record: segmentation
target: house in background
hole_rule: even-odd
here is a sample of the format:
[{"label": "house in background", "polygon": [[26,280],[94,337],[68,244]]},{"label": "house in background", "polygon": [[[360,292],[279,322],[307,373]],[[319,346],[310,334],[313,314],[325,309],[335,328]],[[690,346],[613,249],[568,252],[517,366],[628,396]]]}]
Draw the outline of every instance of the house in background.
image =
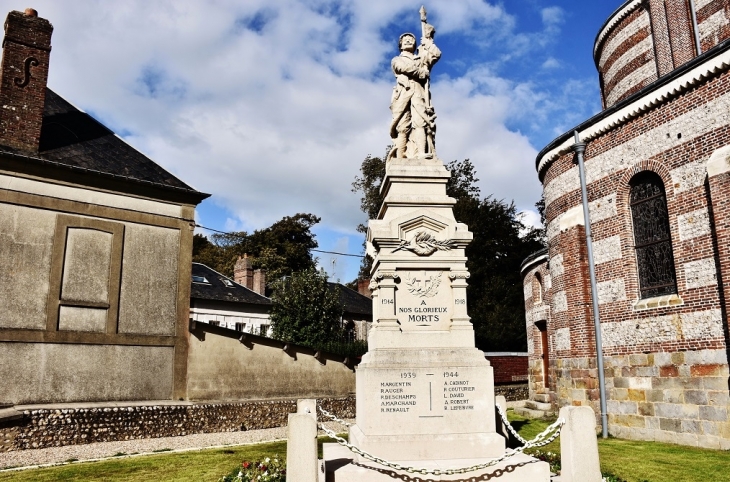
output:
[{"label": "house in background", "polygon": [[177,400],[186,397],[190,271],[195,206],[209,195],[194,190],[118,137],[112,131],[46,87],[53,26],[30,8],[24,12],[12,11],[7,15],[0,73],[0,273],[0,381],[0,402],[6,404],[138,400]]},{"label": "house in background", "polygon": [[362,340],[367,341],[368,334],[372,324],[372,299],[339,283],[330,283],[329,284],[330,289],[339,291],[340,302],[343,307],[342,323],[347,337],[351,340]]},{"label": "house in background", "polygon": [[[190,297],[190,320],[197,322],[202,322],[242,332],[265,336],[271,336],[270,321],[270,313],[272,301],[264,295],[264,291],[257,292],[229,278],[201,263],[193,263]],[[247,276],[243,276],[241,280],[245,282]],[[245,275],[246,271],[240,270]]]},{"label": "house in background", "polygon": [[[265,270],[259,269],[254,270],[248,255],[238,258],[234,268],[234,278],[231,279],[201,263],[193,263],[192,272],[190,310],[190,320],[197,322],[202,322],[238,331],[264,336],[271,336],[270,312],[273,303],[266,295],[266,277]],[[341,323],[349,340],[366,340],[372,321],[372,299],[341,284],[329,282],[329,289],[337,293],[343,308]]]}]

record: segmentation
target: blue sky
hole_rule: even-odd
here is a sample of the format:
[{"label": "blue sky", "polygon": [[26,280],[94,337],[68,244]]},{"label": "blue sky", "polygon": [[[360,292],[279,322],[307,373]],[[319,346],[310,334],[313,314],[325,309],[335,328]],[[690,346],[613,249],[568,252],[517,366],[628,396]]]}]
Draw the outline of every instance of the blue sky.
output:
[{"label": "blue sky", "polygon": [[[388,143],[389,103],[393,80],[389,60],[397,54],[397,37],[406,30],[419,34],[419,0],[171,0],[110,2],[99,0],[37,0],[33,6],[55,26],[48,85],[69,101],[101,120],[131,144],[195,188],[214,195],[197,208],[198,223],[219,230],[253,230],[267,226],[284,216],[308,211],[323,218],[316,231],[321,250],[360,254],[362,239],[354,227],[364,219],[350,186],[366,154],[381,155]],[[601,109],[597,77],[592,57],[593,40],[602,24],[623,2],[616,0],[514,0],[499,2],[480,0],[438,0],[425,4],[443,56],[432,72],[432,95],[438,118],[438,154],[445,162],[469,157],[476,166],[482,193],[514,202],[528,223],[538,222],[533,206],[541,194],[534,168],[535,154],[552,139]],[[320,263],[336,280],[349,281],[357,274],[358,258],[334,257],[320,254]],[[7,6],[22,11],[27,5],[11,0]]]}]

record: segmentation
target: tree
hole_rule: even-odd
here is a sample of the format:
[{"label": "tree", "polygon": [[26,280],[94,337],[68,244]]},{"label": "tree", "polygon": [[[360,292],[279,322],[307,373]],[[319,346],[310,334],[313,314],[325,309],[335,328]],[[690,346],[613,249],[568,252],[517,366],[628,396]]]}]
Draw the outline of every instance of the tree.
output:
[{"label": "tree", "polygon": [[[520,265],[527,256],[542,247],[538,231],[525,226],[520,220],[513,203],[508,204],[503,201],[481,196],[475,169],[470,160],[461,161],[454,161],[446,165],[452,175],[446,186],[447,194],[457,200],[453,210],[457,221],[465,223],[474,234],[474,240],[466,247],[467,267],[471,274],[467,291],[468,311],[474,325],[477,347],[483,350],[526,350],[525,318],[522,281],[520,273]],[[379,210],[383,200],[375,195],[374,186],[379,185],[385,172],[385,165],[380,166],[369,155],[363,162],[362,176],[353,183],[354,190],[362,192],[363,196],[361,207],[370,217]]]},{"label": "tree", "polygon": [[[362,177],[356,176],[355,180],[352,184],[352,192],[356,193],[362,192],[360,209],[367,215],[367,219],[376,219],[381,206],[383,202],[383,197],[380,193],[380,187],[385,175],[386,158],[391,146],[386,147],[386,155],[382,157],[373,157],[369,154],[363,161],[360,170]],[[362,257],[358,278],[363,279],[369,278],[372,265],[372,260],[369,256]],[[361,222],[357,227],[357,231],[364,234],[367,234],[367,225]],[[356,280],[352,282],[356,284]]]},{"label": "tree", "polygon": [[215,234],[209,239],[201,235],[195,235],[193,245],[193,261],[205,264],[227,276],[232,277],[235,264],[239,256],[248,254],[255,269],[265,269],[269,280],[275,280],[296,272],[315,268],[315,263],[310,250],[319,247],[311,228],[320,221],[320,218],[312,214],[299,213],[292,217],[287,216],[268,227],[249,234],[243,231],[224,234]]},{"label": "tree", "polygon": [[325,347],[331,342],[342,338],[341,318],[343,313],[338,291],[330,289],[325,271],[312,268],[294,273],[290,276],[274,283],[273,305],[271,313],[271,321],[274,338],[281,340],[315,348]]}]

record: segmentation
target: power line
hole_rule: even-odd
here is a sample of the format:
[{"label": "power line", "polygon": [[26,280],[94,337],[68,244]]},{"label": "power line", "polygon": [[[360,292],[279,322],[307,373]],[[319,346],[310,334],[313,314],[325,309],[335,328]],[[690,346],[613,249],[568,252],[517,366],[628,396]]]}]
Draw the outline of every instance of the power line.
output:
[{"label": "power line", "polygon": [[[226,232],[206,227],[196,223],[195,227],[222,234],[235,237],[242,239],[246,239],[246,237],[236,233],[230,232]],[[363,258],[366,256],[360,255],[327,251],[315,249],[311,249],[311,251],[322,253],[354,257]]]}]

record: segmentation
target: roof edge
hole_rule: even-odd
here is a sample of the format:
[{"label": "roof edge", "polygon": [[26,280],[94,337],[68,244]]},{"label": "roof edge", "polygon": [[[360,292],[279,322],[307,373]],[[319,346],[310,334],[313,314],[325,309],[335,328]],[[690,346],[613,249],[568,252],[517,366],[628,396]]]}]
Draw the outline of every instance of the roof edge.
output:
[{"label": "roof edge", "polygon": [[528,268],[533,266],[543,261],[548,259],[548,248],[544,248],[540,250],[533,253],[526,258],[525,259],[520,266],[520,273],[523,274]]},{"label": "roof edge", "polygon": [[98,188],[126,194],[131,194],[168,202],[197,205],[211,195],[192,189],[187,189],[94,170],[77,166],[73,166],[44,159],[30,155],[7,151],[0,148],[0,169],[5,169],[15,172],[33,175],[40,177]]}]

